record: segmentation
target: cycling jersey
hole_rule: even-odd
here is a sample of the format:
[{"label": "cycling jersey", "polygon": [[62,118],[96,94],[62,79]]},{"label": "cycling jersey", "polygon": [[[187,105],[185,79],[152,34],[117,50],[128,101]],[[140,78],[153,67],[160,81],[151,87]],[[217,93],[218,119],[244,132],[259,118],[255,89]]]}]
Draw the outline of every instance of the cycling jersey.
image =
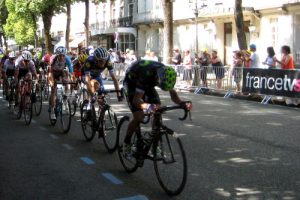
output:
[{"label": "cycling jersey", "polygon": [[158,85],[158,81],[157,70],[164,67],[164,64],[158,62],[147,60],[142,60],[136,62],[131,65],[126,73],[124,82],[125,82],[136,88],[138,90],[144,91],[148,89],[153,88]]},{"label": "cycling jersey", "polygon": [[59,61],[57,55],[55,55],[51,57],[51,69],[54,71],[63,71],[65,67],[67,67],[69,72],[71,73],[73,72],[73,68],[70,57],[66,55],[65,54],[65,59],[63,61]]},{"label": "cycling jersey", "polygon": [[83,70],[85,75],[91,75],[92,77],[96,77],[100,76],[102,72],[106,69],[108,69],[110,76],[114,75],[113,72],[113,67],[111,62],[107,61],[103,68],[100,68],[97,64],[97,62],[94,56],[89,56],[83,66]]},{"label": "cycling jersey", "polygon": [[25,71],[25,70],[32,73],[36,73],[36,70],[34,62],[31,59],[27,65],[26,65],[22,56],[20,56],[20,58],[19,56],[15,62],[15,70],[19,71],[23,70],[21,71]]},{"label": "cycling jersey", "polygon": [[154,104],[161,104],[160,99],[158,94],[154,87],[158,85],[158,79],[157,70],[165,66],[164,65],[164,64],[158,62],[146,60],[142,60],[136,62],[131,65],[126,73],[123,85],[127,90],[127,95],[129,107],[132,112],[141,111],[143,110],[140,108],[135,107],[133,103],[132,102],[136,92],[140,92],[144,94],[143,98],[144,102]]},{"label": "cycling jersey", "polygon": [[3,65],[2,71],[5,72],[8,70],[14,70],[15,68],[15,62],[10,60],[11,59],[6,59],[6,60]]},{"label": "cycling jersey", "polygon": [[75,77],[79,78],[80,76],[81,78],[81,65],[77,59],[76,58],[73,62],[73,68]]}]

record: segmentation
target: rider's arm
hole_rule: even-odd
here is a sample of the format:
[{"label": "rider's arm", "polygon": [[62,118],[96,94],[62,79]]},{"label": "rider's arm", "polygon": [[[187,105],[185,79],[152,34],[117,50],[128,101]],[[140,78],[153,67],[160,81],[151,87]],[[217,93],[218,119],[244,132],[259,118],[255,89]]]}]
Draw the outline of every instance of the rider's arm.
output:
[{"label": "rider's arm", "polygon": [[65,56],[65,61],[68,68],[69,73],[71,73],[72,75],[73,71],[73,67],[72,62],[69,56]]},{"label": "rider's arm", "polygon": [[169,91],[171,99],[175,104],[180,104],[182,101],[179,97],[176,91],[174,89]]}]

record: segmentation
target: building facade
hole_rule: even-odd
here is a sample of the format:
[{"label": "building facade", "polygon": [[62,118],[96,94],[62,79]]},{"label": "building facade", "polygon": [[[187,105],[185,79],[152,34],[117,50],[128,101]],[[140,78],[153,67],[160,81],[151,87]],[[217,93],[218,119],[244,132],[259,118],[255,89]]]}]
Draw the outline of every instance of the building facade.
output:
[{"label": "building facade", "polygon": [[[114,48],[123,51],[127,49],[131,49],[135,50],[138,57],[142,57],[147,50],[154,51],[158,57],[162,60],[163,50],[163,24],[164,14],[161,0],[154,0],[150,1],[140,0],[115,0],[95,5],[91,3],[90,22],[91,41],[93,46],[102,46],[108,48]],[[232,64],[232,52],[238,48],[235,20],[234,19],[234,0],[173,0],[173,30],[174,46],[178,47],[181,51],[188,49],[193,54],[199,52],[204,48],[218,50],[218,54],[225,64]],[[300,63],[300,0],[280,0],[272,1],[250,0],[243,0],[243,8],[245,31],[248,45],[252,43],[257,44],[257,50],[262,62],[267,55],[266,50],[268,46],[273,46],[276,52],[276,56],[280,58],[280,47],[283,45],[290,45],[294,57],[295,63],[298,67]],[[79,35],[83,33],[83,27],[71,28],[74,35]],[[65,27],[64,25],[62,29],[58,29],[54,32],[61,34]],[[84,17],[84,12],[80,12],[82,22],[76,24],[82,24]],[[85,5],[81,4],[75,4],[82,9]],[[64,21],[60,19],[60,24]]]}]

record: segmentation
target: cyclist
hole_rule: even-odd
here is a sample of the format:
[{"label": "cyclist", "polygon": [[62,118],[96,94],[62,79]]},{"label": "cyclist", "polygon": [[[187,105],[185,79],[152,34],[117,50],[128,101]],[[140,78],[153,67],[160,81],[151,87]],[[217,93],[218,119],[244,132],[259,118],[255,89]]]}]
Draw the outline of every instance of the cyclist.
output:
[{"label": "cyclist", "polygon": [[[101,73],[107,68],[109,72],[114,84],[115,89],[119,91],[119,85],[113,71],[113,67],[111,62],[108,61],[109,57],[106,49],[101,47],[94,50],[93,55],[89,56],[83,66],[83,71],[85,75],[85,79],[88,91],[91,94],[92,102],[95,101],[96,97],[94,95],[96,91],[100,93],[104,90],[103,83],[101,77]],[[120,92],[117,92],[118,100],[120,101],[122,100]]]},{"label": "cyclist", "polygon": [[78,87],[82,80],[82,67],[88,57],[86,54],[83,53],[81,54],[74,60],[73,60],[72,64],[73,62],[74,76],[73,75],[72,80],[73,82],[78,81],[78,84],[73,86],[72,89],[78,89]]},{"label": "cyclist", "polygon": [[[68,80],[68,75],[72,73],[73,73],[73,68],[71,63],[71,59],[66,55],[67,51],[65,47],[61,46],[60,46],[56,48],[54,57],[52,56],[50,64],[48,77],[49,83],[51,87],[50,102],[50,118],[54,120],[56,119],[54,108],[55,107],[56,89],[56,81],[60,80],[63,82],[67,82]],[[64,72],[65,68],[67,68],[67,72]]]},{"label": "cyclist", "polygon": [[159,96],[155,88],[156,85],[165,91],[169,91],[170,96],[173,102],[180,105],[187,110],[191,110],[192,106],[191,103],[186,103],[180,99],[177,93],[174,89],[174,86],[176,82],[176,73],[174,69],[161,63],[155,61],[143,60],[133,63],[127,72],[124,81],[123,85],[126,92],[127,101],[130,109],[133,114],[133,117],[129,123],[128,126],[127,134],[124,140],[123,151],[125,156],[129,156],[131,151],[130,146],[131,137],[134,132],[144,117],[144,112],[150,113],[155,111],[161,104]]},{"label": "cyclist", "polygon": [[7,93],[8,93],[8,85],[6,84],[7,82],[8,77],[12,77],[14,76],[15,66],[15,62],[16,56],[14,51],[13,51],[9,53],[8,59],[6,59],[3,65],[2,71],[2,75],[4,83],[4,90],[6,95],[6,99],[7,101],[9,97]]},{"label": "cyclist", "polygon": [[[19,82],[21,78],[24,78],[24,80],[32,80],[32,77],[37,78],[37,75],[35,65],[33,61],[32,60],[32,54],[27,50],[23,50],[21,56],[18,57],[15,63],[14,81],[18,83],[16,94],[17,94],[21,91],[20,90]],[[30,84],[29,88],[25,88],[28,90],[25,92],[29,92],[31,90],[32,86],[32,84]],[[16,97],[15,105],[17,105],[18,101],[18,94]]]}]

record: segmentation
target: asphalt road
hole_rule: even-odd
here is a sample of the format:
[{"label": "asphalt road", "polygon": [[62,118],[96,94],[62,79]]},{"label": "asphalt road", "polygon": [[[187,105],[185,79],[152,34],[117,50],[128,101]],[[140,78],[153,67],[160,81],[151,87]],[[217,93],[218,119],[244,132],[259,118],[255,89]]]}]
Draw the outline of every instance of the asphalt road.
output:
[{"label": "asphalt road", "polygon": [[[62,134],[58,123],[55,127],[50,126],[47,110],[47,102],[44,102],[42,114],[38,117],[34,117],[30,126],[26,126],[24,120],[14,120],[13,115],[8,109],[4,100],[0,99],[0,200],[21,199],[112,199],[135,200],[186,199],[190,200],[207,199],[300,199],[300,146],[299,125],[300,120],[299,109],[273,105],[262,105],[256,102],[233,99],[225,99],[213,96],[196,96],[190,93],[179,93],[183,98],[193,101],[192,121],[181,122],[176,118],[182,113],[172,112],[165,115],[165,122],[167,126],[182,134],[182,140],[188,160],[188,180],[184,190],[178,197],[168,197],[158,184],[151,161],[146,161],[144,167],[132,174],[127,174],[123,169],[116,153],[108,154],[101,140],[96,138],[90,143],[86,142],[82,133],[78,114],[73,118],[71,130],[68,134]],[[112,104],[120,117],[129,113],[125,103],[119,103],[112,97]],[[167,93],[162,93],[161,97],[164,104],[170,103]]]}]

